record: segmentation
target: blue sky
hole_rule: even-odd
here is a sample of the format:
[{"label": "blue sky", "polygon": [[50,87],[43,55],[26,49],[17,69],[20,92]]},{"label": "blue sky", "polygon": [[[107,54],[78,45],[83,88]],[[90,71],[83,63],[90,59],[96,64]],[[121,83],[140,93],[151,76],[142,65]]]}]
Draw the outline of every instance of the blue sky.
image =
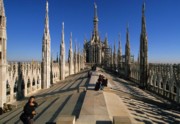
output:
[{"label": "blue sky", "polygon": [[[113,45],[115,40],[118,46],[118,34],[121,33],[121,37],[123,53],[124,55],[125,47],[126,27],[129,22],[131,53],[137,58],[138,53],[139,49],[141,25],[141,19],[142,3],[145,1],[146,3],[146,22],[148,37],[148,48],[149,62],[179,63],[180,61],[180,0],[53,0],[49,0],[49,14],[50,24],[51,46],[52,53],[54,58],[55,58],[60,49],[61,33],[61,24],[64,20],[65,26],[65,32],[66,54],[69,48],[69,44],[70,32],[74,33],[73,34],[73,41],[77,41],[82,49],[83,42],[85,35],[88,40],[90,39],[93,27],[94,1],[96,2],[98,7],[99,27],[99,33],[103,41],[106,34],[108,34],[109,45]],[[44,27],[45,11],[45,0],[4,0],[5,8],[7,19],[7,40],[8,44],[7,49],[8,60],[12,61],[13,60],[23,61],[36,60],[41,60],[42,43],[42,39]]]}]

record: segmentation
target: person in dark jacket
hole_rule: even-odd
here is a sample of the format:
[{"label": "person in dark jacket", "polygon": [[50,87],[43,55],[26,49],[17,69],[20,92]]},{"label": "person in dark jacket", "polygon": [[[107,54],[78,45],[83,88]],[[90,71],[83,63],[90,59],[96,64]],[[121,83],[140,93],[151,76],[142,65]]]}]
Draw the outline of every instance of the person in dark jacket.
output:
[{"label": "person in dark jacket", "polygon": [[24,119],[23,123],[26,124],[33,124],[34,122],[33,117],[35,117],[33,116],[37,114],[36,113],[35,109],[36,109],[38,105],[35,101],[35,97],[33,96],[31,96],[28,101],[24,107],[24,114],[26,118],[27,119]]}]

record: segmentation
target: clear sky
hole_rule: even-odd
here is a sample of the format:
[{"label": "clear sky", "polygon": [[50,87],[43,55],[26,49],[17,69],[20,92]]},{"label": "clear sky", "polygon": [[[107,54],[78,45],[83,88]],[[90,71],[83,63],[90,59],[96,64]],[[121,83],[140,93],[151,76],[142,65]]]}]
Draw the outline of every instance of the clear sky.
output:
[{"label": "clear sky", "polygon": [[[121,37],[123,53],[124,55],[125,47],[126,27],[129,22],[130,40],[131,52],[135,57],[137,59],[140,43],[141,20],[142,4],[145,1],[146,3],[146,22],[148,37],[148,53],[150,62],[179,63],[180,61],[180,0],[53,0],[49,0],[49,12],[50,26],[51,44],[51,48],[54,59],[56,58],[57,52],[59,52],[60,47],[62,22],[64,21],[65,25],[65,32],[66,54],[67,54],[69,47],[69,42],[70,32],[74,33],[73,34],[73,41],[77,40],[82,49],[83,42],[85,35],[88,40],[90,39],[93,27],[94,1],[96,2],[98,8],[99,26],[99,33],[103,41],[105,36],[106,32],[108,35],[109,44],[113,45],[115,40],[118,46],[118,34],[121,33]],[[7,19],[7,40],[8,44],[7,48],[8,60],[28,61],[29,60],[41,60],[42,42],[42,38],[44,29],[45,9],[45,0],[4,0],[5,8]]]}]

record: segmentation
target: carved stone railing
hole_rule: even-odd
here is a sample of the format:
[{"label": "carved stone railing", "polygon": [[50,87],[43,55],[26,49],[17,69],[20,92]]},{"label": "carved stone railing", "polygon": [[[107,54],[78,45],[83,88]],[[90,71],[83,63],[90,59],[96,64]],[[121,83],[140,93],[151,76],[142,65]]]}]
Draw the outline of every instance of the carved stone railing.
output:
[{"label": "carved stone railing", "polygon": [[[150,63],[148,66],[148,74],[147,85],[147,89],[163,97],[178,103],[180,103],[180,64],[160,64]],[[130,75],[129,79],[132,81],[138,83],[136,84],[140,83],[140,67],[139,63],[131,63],[130,68]],[[120,69],[119,76],[121,72],[121,76],[122,75],[124,71],[124,64],[123,67]],[[114,71],[112,67],[108,70],[113,71]]]},{"label": "carved stone railing", "polygon": [[[179,92],[180,88],[180,63],[179,65],[167,64],[158,64],[150,63],[148,66],[148,78],[147,82],[148,86],[148,89],[162,96],[178,103],[180,103],[180,96]],[[131,64],[131,71],[130,80],[135,81],[133,82],[139,83],[140,81],[139,76],[140,78],[140,68],[138,63],[135,63]]]},{"label": "carved stone railing", "polygon": [[179,71],[180,73],[179,67],[180,65],[164,64],[149,64],[149,69],[148,84],[148,88],[152,91],[173,101],[180,103],[179,98],[180,97],[179,92],[180,88],[179,85],[180,77],[179,79],[180,74]]}]

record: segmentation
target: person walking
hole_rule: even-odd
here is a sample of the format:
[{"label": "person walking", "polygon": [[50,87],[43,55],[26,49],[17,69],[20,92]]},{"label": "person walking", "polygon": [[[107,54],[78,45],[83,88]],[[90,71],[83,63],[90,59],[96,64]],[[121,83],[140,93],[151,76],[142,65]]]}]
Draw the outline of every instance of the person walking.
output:
[{"label": "person walking", "polygon": [[35,117],[33,116],[37,114],[35,110],[36,109],[38,105],[36,101],[35,102],[35,97],[33,96],[31,96],[28,101],[24,107],[23,111],[25,112],[21,114],[20,118],[24,124],[33,124],[34,122],[33,118]]}]

